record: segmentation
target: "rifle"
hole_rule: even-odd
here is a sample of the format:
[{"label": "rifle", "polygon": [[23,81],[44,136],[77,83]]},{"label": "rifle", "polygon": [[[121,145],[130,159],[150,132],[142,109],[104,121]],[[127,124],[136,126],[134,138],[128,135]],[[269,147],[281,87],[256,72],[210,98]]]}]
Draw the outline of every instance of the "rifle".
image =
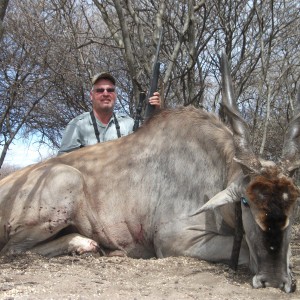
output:
[{"label": "rifle", "polygon": [[[159,35],[159,39],[156,51],[155,57],[152,74],[150,88],[148,92],[147,99],[148,99],[152,96],[155,91],[157,91],[159,75],[160,75],[160,62],[158,62],[158,58],[161,44],[163,32],[163,27],[161,27]],[[148,102],[145,111],[145,119],[150,117],[153,114],[154,108],[155,107]]]},{"label": "rifle", "polygon": [[141,114],[143,106],[144,101],[146,97],[146,94],[143,92],[140,93],[140,94],[138,106],[136,112],[136,116],[134,121],[133,132],[135,132],[139,127],[139,126],[141,119]]}]

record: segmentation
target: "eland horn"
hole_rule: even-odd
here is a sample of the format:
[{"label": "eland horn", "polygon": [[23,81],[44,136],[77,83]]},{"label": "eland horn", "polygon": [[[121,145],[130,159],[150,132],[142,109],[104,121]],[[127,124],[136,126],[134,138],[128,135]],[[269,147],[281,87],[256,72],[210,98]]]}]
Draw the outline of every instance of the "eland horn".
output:
[{"label": "eland horn", "polygon": [[290,176],[293,175],[293,172],[300,167],[300,88],[298,89],[296,105],[295,109],[294,116],[289,123],[285,134],[282,153],[281,164],[284,173],[286,173]]},{"label": "eland horn", "polygon": [[225,53],[221,56],[222,89],[222,106],[230,124],[233,132],[236,152],[234,158],[237,162],[241,164],[244,174],[253,173],[259,173],[261,169],[261,165],[260,162],[254,153],[252,146],[250,142],[250,135],[248,126],[238,110],[233,88],[232,77],[231,79],[230,69],[227,57]]}]

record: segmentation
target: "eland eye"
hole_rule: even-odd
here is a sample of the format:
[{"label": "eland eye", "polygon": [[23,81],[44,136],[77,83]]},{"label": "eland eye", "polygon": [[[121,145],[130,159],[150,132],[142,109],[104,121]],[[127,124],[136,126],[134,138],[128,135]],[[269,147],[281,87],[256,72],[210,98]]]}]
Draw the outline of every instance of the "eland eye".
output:
[{"label": "eland eye", "polygon": [[249,207],[249,204],[247,198],[243,197],[241,197],[241,201],[245,207]]}]

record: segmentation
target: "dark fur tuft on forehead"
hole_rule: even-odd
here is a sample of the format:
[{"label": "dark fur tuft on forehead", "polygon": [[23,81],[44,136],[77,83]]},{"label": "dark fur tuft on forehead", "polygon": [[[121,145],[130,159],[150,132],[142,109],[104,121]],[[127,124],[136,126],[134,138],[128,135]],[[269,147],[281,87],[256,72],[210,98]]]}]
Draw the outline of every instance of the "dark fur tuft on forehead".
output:
[{"label": "dark fur tuft on forehead", "polygon": [[264,170],[261,174],[253,178],[248,186],[247,190],[247,194],[250,200],[257,208],[267,212],[267,211],[271,212],[277,206],[286,216],[293,205],[299,195],[299,190],[294,184],[292,179],[284,176],[280,176],[280,173],[276,167],[269,167]]},{"label": "dark fur tuft on forehead", "polygon": [[275,254],[280,248],[282,240],[282,231],[285,226],[291,210],[299,195],[299,191],[298,189],[290,178],[280,175],[280,173],[276,167],[271,167],[264,170],[261,175],[255,176],[250,183],[246,192],[251,204],[258,210],[258,217],[260,222],[264,227],[264,241],[269,252]]}]

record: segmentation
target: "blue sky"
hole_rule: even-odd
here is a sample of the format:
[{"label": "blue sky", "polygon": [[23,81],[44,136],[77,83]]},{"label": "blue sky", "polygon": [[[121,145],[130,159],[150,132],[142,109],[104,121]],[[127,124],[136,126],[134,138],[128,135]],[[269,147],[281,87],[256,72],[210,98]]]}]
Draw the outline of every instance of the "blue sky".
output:
[{"label": "blue sky", "polygon": [[[39,162],[51,156],[56,155],[57,151],[54,151],[45,145],[40,145],[33,140],[27,141],[25,142],[20,139],[15,141],[13,145],[11,145],[7,154],[4,161],[4,165],[10,165],[20,167],[25,167],[25,166]],[[0,154],[2,150],[2,147],[0,147]]]}]

